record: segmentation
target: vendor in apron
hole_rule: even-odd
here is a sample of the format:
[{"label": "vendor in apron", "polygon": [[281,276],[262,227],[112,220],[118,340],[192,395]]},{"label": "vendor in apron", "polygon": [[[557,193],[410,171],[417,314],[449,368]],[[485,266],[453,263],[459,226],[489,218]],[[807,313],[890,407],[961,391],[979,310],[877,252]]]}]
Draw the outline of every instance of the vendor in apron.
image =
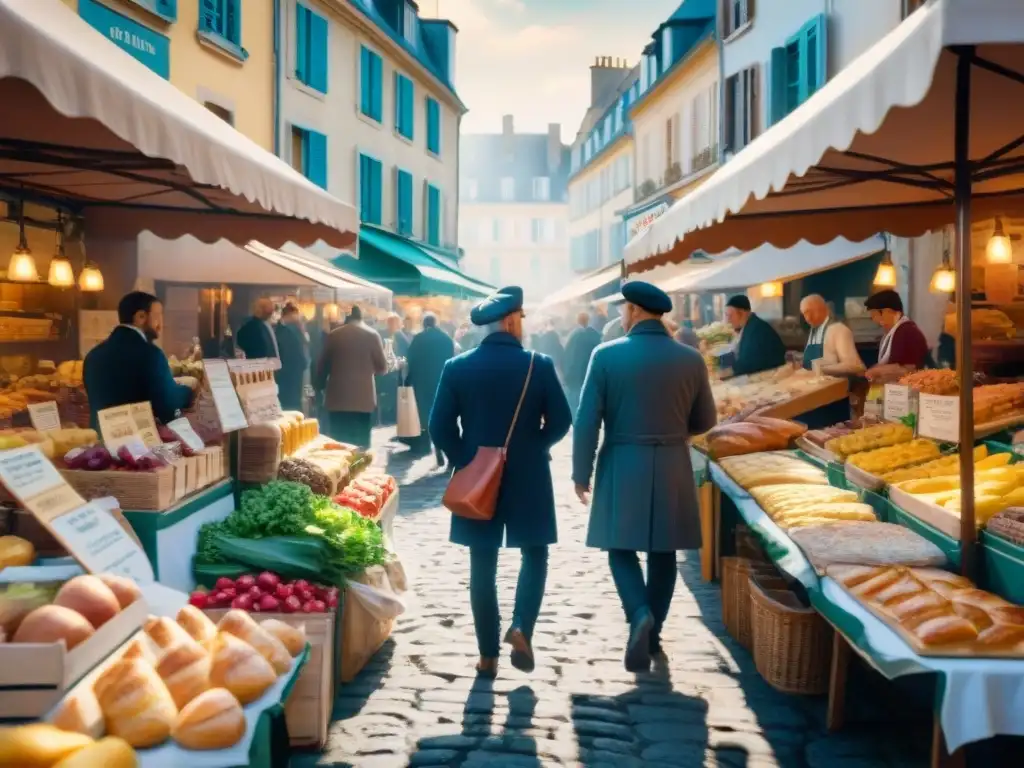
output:
[{"label": "vendor in apron", "polygon": [[[803,367],[808,370],[818,369],[823,375],[854,378],[864,374],[865,367],[856,348],[852,332],[846,325],[833,319],[825,300],[819,294],[804,296],[799,310],[810,327],[810,332],[803,356]],[[828,404],[796,417],[797,421],[804,423],[812,430],[834,425],[851,419],[850,401],[847,397],[839,401]]]},{"label": "vendor in apron", "polygon": [[871,319],[883,329],[884,335],[879,346],[878,364],[867,371],[866,376],[874,385],[894,382],[906,373],[929,366],[930,352],[928,342],[920,328],[904,314],[902,300],[896,291],[887,288],[872,295],[865,301],[865,307],[869,312]]}]

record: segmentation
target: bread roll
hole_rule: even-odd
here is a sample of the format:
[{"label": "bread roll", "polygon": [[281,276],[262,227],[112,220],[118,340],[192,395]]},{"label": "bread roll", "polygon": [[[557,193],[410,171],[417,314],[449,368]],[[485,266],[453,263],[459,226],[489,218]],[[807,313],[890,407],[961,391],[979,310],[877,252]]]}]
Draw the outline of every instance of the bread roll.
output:
[{"label": "bread roll", "polygon": [[167,687],[177,708],[180,709],[197,696],[210,688],[210,678],[211,660],[207,650],[193,642],[176,646],[165,653],[156,666],[156,671]]},{"label": "bread roll", "polygon": [[0,765],[4,768],[49,768],[67,756],[81,750],[92,743],[92,739],[85,735],[63,731],[51,724],[33,723],[20,726],[0,727]]},{"label": "bread roll", "polygon": [[52,724],[64,731],[82,734],[94,739],[98,739],[104,735],[105,729],[103,714],[92,688],[83,685],[79,690],[64,700],[50,719]]},{"label": "bread roll", "polygon": [[282,643],[292,657],[298,656],[306,646],[307,641],[304,626],[296,627],[276,619],[268,619],[261,622],[259,626],[269,633]]},{"label": "bread roll", "polygon": [[226,688],[230,692],[244,705],[255,701],[278,679],[271,664],[250,645],[231,634],[220,631],[212,644],[212,663],[210,681],[213,686]]},{"label": "bread roll", "polygon": [[150,617],[144,626],[144,630],[157,647],[165,651],[184,643],[195,643],[191,636],[175,621],[166,617]]},{"label": "bread roll", "polygon": [[292,662],[291,656],[285,646],[273,635],[262,628],[247,612],[238,609],[229,611],[222,618],[218,625],[219,630],[235,636],[249,644],[270,663],[277,675],[285,674],[291,667]]},{"label": "bread roll", "polygon": [[107,733],[122,738],[135,748],[147,748],[159,745],[167,739],[178,713],[171,694],[153,667],[138,659],[117,661],[99,676],[94,686],[94,690],[103,714]]},{"label": "bread roll", "polygon": [[122,655],[122,659],[138,659],[151,665],[155,665],[157,660],[157,655],[158,649],[148,635],[143,634],[130,641]]},{"label": "bread roll", "polygon": [[84,617],[96,630],[120,612],[121,606],[113,591],[101,580],[95,576],[86,574],[72,578],[63,585],[55,596],[53,604],[71,609]]},{"label": "bread roll", "polygon": [[139,761],[134,749],[123,739],[116,737],[106,737],[68,756],[51,768],[137,768]]},{"label": "bread roll", "polygon": [[182,747],[195,750],[213,750],[230,748],[239,742],[245,733],[246,721],[241,705],[232,693],[223,688],[215,688],[206,691],[191,701],[179,714],[172,731],[172,738]]},{"label": "bread roll", "polygon": [[55,643],[63,641],[67,649],[71,650],[94,634],[94,627],[85,617],[70,608],[54,605],[44,605],[34,610],[26,616],[17,629],[12,640],[16,643]]},{"label": "bread roll", "polygon": [[185,605],[178,613],[176,618],[179,625],[196,641],[206,647],[216,636],[217,628],[207,615],[193,605]]},{"label": "bread roll", "polygon": [[116,597],[122,610],[126,608],[142,597],[141,591],[136,583],[129,578],[109,573],[102,573],[97,575],[97,578],[105,584]]}]

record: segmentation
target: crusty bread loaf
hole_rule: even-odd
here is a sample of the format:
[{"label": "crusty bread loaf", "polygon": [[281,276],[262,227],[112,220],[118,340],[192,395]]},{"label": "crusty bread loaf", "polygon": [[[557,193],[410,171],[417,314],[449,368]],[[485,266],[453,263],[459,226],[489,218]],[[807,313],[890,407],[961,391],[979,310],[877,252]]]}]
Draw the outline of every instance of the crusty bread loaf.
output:
[{"label": "crusty bread loaf", "polygon": [[219,630],[233,635],[249,644],[269,662],[278,676],[283,674],[291,668],[292,658],[285,646],[273,635],[261,627],[247,612],[235,609],[227,612],[221,619],[218,625]]},{"label": "crusty bread loaf", "polygon": [[172,738],[184,748],[196,750],[209,750],[226,749],[235,745],[245,733],[246,721],[241,705],[234,695],[224,688],[213,688],[202,693],[194,699],[180,712],[172,732]]},{"label": "crusty bread loaf", "polygon": [[156,666],[156,670],[172,695],[176,706],[180,709],[197,696],[210,688],[210,680],[211,660],[208,651],[194,643],[184,643],[166,651]]},{"label": "crusty bread loaf", "polygon": [[256,701],[276,680],[277,676],[272,665],[249,644],[229,633],[221,631],[214,640],[211,647],[212,663],[210,679],[212,686],[226,688],[244,705]]},{"label": "crusty bread loaf", "polygon": [[84,686],[65,699],[50,719],[51,723],[64,731],[86,735],[94,739],[100,739],[104,734],[105,728],[103,715],[93,690]]},{"label": "crusty bread loaf", "polygon": [[150,617],[144,626],[145,632],[158,648],[166,650],[184,643],[195,642],[189,634],[175,621],[167,617]]},{"label": "crusty bread loaf", "polygon": [[118,660],[101,674],[94,685],[95,696],[103,713],[107,733],[122,738],[136,748],[147,748],[159,745],[168,738],[178,712],[170,693],[154,668],[140,659]]},{"label": "crusty bread loaf", "polygon": [[204,613],[193,605],[185,605],[178,613],[176,618],[178,624],[196,641],[205,647],[216,637],[217,629],[213,621]]},{"label": "crusty bread loaf", "polygon": [[296,627],[276,619],[268,619],[260,622],[260,626],[280,641],[292,657],[298,656],[306,646],[307,641],[304,626]]}]

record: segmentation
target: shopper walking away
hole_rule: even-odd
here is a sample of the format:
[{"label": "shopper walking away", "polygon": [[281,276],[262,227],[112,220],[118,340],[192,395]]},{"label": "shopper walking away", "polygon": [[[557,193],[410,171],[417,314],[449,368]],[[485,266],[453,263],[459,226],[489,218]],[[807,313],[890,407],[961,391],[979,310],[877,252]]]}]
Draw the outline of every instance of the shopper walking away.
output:
[{"label": "shopper walking away", "polygon": [[254,303],[252,316],[239,328],[236,339],[237,345],[245,353],[246,359],[280,358],[277,339],[271,322],[275,309],[273,302],[266,298],[260,298]]},{"label": "shopper walking away", "polygon": [[325,408],[329,412],[330,434],[334,439],[366,448],[370,447],[372,419],[376,406],[376,393],[374,377],[387,372],[388,366],[381,337],[377,332],[363,323],[361,309],[354,305],[345,323],[327,335],[318,365],[317,388],[324,393]]},{"label": "shopper walking away", "polygon": [[[519,287],[505,287],[475,307],[470,315],[473,323],[490,331],[478,348],[450,360],[444,367],[429,421],[430,436],[457,470],[470,464],[480,446],[499,447],[509,444],[494,517],[486,522],[452,516],[450,541],[470,548],[470,599],[479,651],[478,674],[489,677],[496,676],[500,644],[500,624],[496,580],[498,554],[502,546],[521,549],[522,558],[511,625],[504,640],[512,646],[511,662],[517,668],[527,672],[534,668],[532,637],[543,599],[547,573],[548,546],[557,540],[555,505],[548,451],[567,434],[572,418],[552,362],[547,356],[522,349],[523,293]],[[523,401],[516,420],[519,400]]]},{"label": "shopper walking away", "polygon": [[276,375],[281,406],[283,410],[305,412],[305,402],[304,391],[310,361],[309,354],[309,341],[304,327],[301,313],[295,304],[287,303],[282,311],[281,321],[275,327],[281,366]]},{"label": "shopper walking away", "polygon": [[563,378],[571,411],[575,414],[579,404],[580,394],[593,350],[601,343],[601,335],[599,331],[591,326],[588,312],[580,312],[577,318],[577,325],[569,335],[565,348],[563,368]]},{"label": "shopper walking away", "polygon": [[609,342],[621,338],[625,335],[625,331],[623,327],[623,318],[621,316],[607,322],[602,331],[602,342]]},{"label": "shopper walking away", "polygon": [[[668,613],[676,581],[676,551],[701,547],[701,529],[688,443],[689,436],[710,430],[716,423],[716,411],[706,367],[699,353],[672,340],[660,318],[672,309],[669,296],[649,282],[629,282],[623,287],[625,337],[597,348],[592,357],[577,413],[573,442],[573,479],[580,502],[588,503],[596,451],[597,465],[586,545],[608,551],[611,572],[630,627],[624,664],[629,671],[648,671],[652,655],[662,656],[660,634]],[[647,552],[647,578],[645,582],[638,555]],[[598,434],[603,423],[605,437],[598,453]]]},{"label": "shopper walking away", "polygon": [[537,351],[551,358],[556,367],[556,371],[561,371],[563,363],[564,351],[562,343],[558,333],[555,327],[554,321],[549,319],[545,324],[543,330],[537,335],[535,343],[533,345]]},{"label": "shopper walking away", "polygon": [[[407,383],[413,387],[417,408],[424,431],[421,441],[421,449],[425,453],[430,450],[430,436],[427,430],[427,424],[443,369],[448,360],[455,356],[455,346],[453,340],[437,326],[437,317],[430,312],[423,316],[423,330],[412,339],[407,354]],[[445,465],[444,455],[439,447],[435,445],[435,453],[439,467]]]}]

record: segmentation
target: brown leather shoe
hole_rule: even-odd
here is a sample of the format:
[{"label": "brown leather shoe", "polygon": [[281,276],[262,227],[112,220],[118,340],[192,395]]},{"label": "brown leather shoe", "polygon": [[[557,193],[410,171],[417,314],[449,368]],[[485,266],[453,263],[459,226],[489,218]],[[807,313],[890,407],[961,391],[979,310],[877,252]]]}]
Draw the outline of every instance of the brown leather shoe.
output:
[{"label": "brown leather shoe", "polygon": [[510,659],[513,667],[528,674],[535,669],[535,662],[532,648],[530,642],[519,627],[511,627],[506,634],[504,642],[512,647]]},{"label": "brown leather shoe", "polygon": [[480,657],[476,667],[476,672],[478,677],[490,679],[496,679],[498,668],[498,658]]}]

